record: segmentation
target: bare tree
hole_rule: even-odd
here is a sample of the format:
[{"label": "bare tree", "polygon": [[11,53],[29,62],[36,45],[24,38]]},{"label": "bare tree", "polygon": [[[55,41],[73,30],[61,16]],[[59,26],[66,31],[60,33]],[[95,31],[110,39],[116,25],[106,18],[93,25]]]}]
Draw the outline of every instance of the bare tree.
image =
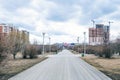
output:
[{"label": "bare tree", "polygon": [[1,33],[0,36],[0,62],[6,58],[7,56],[7,51],[6,53],[7,49],[6,40],[6,36],[5,35]]},{"label": "bare tree", "polygon": [[20,41],[21,45],[21,50],[23,57],[23,58],[27,58],[28,50],[28,46],[30,45],[29,42],[29,36],[28,32],[24,31],[21,31],[21,43]]},{"label": "bare tree", "polygon": [[8,36],[8,42],[7,40],[8,45],[7,43],[8,47],[8,49],[11,54],[12,54],[14,59],[16,58],[17,51],[18,53],[21,49],[21,42],[20,31],[16,30],[14,30],[10,32]]}]

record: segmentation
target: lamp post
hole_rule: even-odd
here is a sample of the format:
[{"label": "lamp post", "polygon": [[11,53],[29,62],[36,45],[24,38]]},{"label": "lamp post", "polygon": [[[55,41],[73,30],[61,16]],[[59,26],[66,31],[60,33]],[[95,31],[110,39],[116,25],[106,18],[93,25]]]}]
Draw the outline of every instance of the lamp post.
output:
[{"label": "lamp post", "polygon": [[44,41],[45,33],[44,32],[42,33],[43,37],[43,49],[42,53],[43,55],[45,51],[44,50]]},{"label": "lamp post", "polygon": [[77,37],[77,41],[78,45],[77,51],[79,52],[79,37]]},{"label": "lamp post", "polygon": [[49,52],[51,52],[51,38],[49,36]]},{"label": "lamp post", "polygon": [[82,56],[83,58],[86,53],[86,32],[82,33],[84,34],[84,54],[83,52]]},{"label": "lamp post", "polygon": [[110,31],[111,23],[114,23],[110,21],[108,22],[109,24],[109,43],[110,41]]}]

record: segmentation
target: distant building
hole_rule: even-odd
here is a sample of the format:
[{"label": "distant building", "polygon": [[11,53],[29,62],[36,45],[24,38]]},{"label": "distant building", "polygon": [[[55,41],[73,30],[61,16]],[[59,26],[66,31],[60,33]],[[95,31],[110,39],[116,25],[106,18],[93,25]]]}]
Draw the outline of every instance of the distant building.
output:
[{"label": "distant building", "polygon": [[0,24],[0,40],[6,39],[5,38],[5,37],[12,33],[13,31],[14,33],[13,33],[15,37],[15,33],[17,36],[18,33],[21,38],[22,41],[24,37],[24,40],[25,38],[24,42],[29,43],[29,32],[22,30],[21,32],[19,29],[15,28],[16,27],[10,24]]},{"label": "distant building", "polygon": [[10,27],[8,25],[4,24],[0,24],[0,40],[2,40],[6,35],[7,37],[7,35],[10,31]]},{"label": "distant building", "polygon": [[99,45],[104,43],[108,43],[109,41],[109,26],[108,26],[101,24],[96,24],[96,27],[94,28],[89,28],[89,44],[92,45]]}]

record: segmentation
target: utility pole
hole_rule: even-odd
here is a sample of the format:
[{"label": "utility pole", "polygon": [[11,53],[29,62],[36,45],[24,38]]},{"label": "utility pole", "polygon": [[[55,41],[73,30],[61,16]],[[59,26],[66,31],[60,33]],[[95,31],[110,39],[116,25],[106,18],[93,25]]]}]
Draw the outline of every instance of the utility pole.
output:
[{"label": "utility pole", "polygon": [[44,48],[44,41],[45,33],[44,32],[42,33],[43,37],[43,49],[42,54],[44,54],[45,53]]},{"label": "utility pole", "polygon": [[49,52],[51,52],[51,38],[49,36]]}]

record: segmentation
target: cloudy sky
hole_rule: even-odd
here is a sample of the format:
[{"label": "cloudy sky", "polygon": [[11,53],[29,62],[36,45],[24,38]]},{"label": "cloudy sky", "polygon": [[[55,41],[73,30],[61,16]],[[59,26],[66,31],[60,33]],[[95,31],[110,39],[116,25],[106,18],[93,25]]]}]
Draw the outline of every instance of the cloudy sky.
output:
[{"label": "cloudy sky", "polygon": [[120,28],[119,26],[120,24],[120,0],[0,0],[0,23],[7,23],[16,25],[19,29],[23,29],[29,31],[30,33],[30,40],[32,43],[35,39],[36,40],[40,43],[42,43],[42,32],[44,32],[46,33],[45,38],[45,42],[48,43],[49,41],[49,39],[47,38],[51,37],[51,43],[64,42],[76,42],[77,37],[80,37],[80,42],[83,42],[83,32],[86,32],[87,34],[87,41],[88,39],[88,28],[93,26],[91,20],[94,19],[96,23],[102,23],[106,25],[108,25],[108,21],[110,21],[115,22],[111,24],[111,39],[112,39],[118,36]]}]

